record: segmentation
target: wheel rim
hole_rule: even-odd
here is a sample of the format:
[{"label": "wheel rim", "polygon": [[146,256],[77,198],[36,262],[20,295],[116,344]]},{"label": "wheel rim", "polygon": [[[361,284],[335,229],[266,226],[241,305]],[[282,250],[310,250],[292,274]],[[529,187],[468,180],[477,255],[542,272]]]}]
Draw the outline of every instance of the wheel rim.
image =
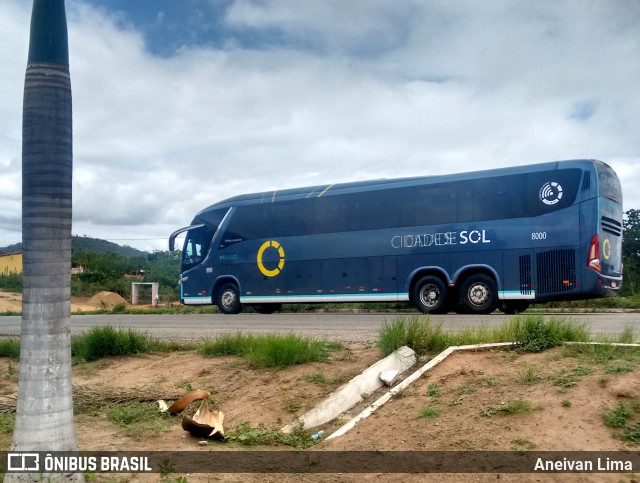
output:
[{"label": "wheel rim", "polygon": [[440,299],[440,292],[438,288],[435,284],[426,284],[420,291],[420,302],[426,307],[432,308],[437,305]]},{"label": "wheel rim", "polygon": [[468,301],[475,306],[483,306],[488,302],[490,297],[490,293],[489,289],[486,284],[478,283],[471,286],[468,291]]},{"label": "wheel rim", "polygon": [[223,306],[227,308],[231,308],[235,305],[237,298],[235,292],[232,290],[225,290],[222,295],[221,298],[221,302]]}]

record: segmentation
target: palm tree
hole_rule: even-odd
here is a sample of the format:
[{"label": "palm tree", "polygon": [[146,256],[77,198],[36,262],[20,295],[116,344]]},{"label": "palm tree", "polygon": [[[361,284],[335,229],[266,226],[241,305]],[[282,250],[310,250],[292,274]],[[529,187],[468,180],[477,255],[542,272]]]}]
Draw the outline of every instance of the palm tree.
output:
[{"label": "palm tree", "polygon": [[[67,26],[64,0],[34,0],[32,13],[29,50],[25,81],[23,108],[22,197],[23,249],[23,306],[19,382],[17,411],[11,451],[77,451],[73,416],[71,373],[70,326],[70,290],[72,191],[72,109],[68,54]],[[6,473],[5,481],[39,481],[43,475]],[[51,474],[48,479],[83,480],[82,474]]]}]

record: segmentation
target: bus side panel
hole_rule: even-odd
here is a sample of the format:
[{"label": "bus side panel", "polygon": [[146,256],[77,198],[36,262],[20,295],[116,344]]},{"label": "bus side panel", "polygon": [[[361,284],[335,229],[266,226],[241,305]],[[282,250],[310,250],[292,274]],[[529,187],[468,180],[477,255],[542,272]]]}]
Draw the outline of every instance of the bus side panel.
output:
[{"label": "bus side panel", "polygon": [[385,257],[368,257],[369,287],[371,293],[376,294],[387,294],[397,300],[398,285],[397,280],[396,256],[387,256]]},{"label": "bus side panel", "polygon": [[314,295],[321,292],[323,277],[323,261],[317,260],[302,260],[296,261],[286,262],[283,272],[283,277],[286,273],[286,294],[291,296],[302,295]]}]

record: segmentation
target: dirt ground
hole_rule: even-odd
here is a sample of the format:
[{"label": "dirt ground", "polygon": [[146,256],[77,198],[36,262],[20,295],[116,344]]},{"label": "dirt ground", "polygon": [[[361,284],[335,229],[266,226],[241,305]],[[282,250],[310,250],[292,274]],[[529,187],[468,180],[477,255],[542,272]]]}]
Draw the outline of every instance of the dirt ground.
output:
[{"label": "dirt ground", "polygon": [[[114,292],[100,292],[92,297],[72,297],[71,302],[71,312],[76,313],[86,311],[91,311],[102,308],[111,308],[116,305],[123,303],[128,305],[127,301],[119,295]],[[5,292],[0,290],[0,313],[7,312],[22,312],[22,293]]]},{"label": "dirt ground", "polygon": [[[640,449],[614,436],[615,430],[604,425],[601,413],[603,406],[614,408],[619,400],[640,401],[640,379],[636,362],[633,372],[609,374],[604,364],[594,364],[567,354],[565,349],[559,348],[538,354],[498,351],[456,353],[426,373],[411,386],[343,436],[329,441],[322,441],[310,450],[437,451],[466,451],[485,450],[508,451],[574,451],[584,450],[611,451]],[[333,353],[329,362],[307,364],[279,370],[254,369],[234,356],[204,358],[193,352],[147,355],[103,360],[73,367],[74,384],[95,388],[137,388],[141,393],[148,391],[184,394],[190,389],[204,389],[211,392],[214,403],[225,415],[224,425],[227,432],[245,422],[275,431],[313,407],[335,389],[379,359],[378,349],[364,346],[351,346]],[[104,417],[79,415],[76,426],[80,450],[116,450],[224,451],[240,449],[236,443],[210,441],[205,445],[181,429],[178,415],[170,430],[157,436],[128,437]],[[529,475],[489,474],[401,475],[403,481],[608,481],[638,482],[640,478],[637,474]],[[208,475],[190,474],[187,481],[340,481],[397,480],[399,475],[387,474],[328,475],[260,475],[242,474]],[[0,378],[0,395],[11,395],[16,389],[16,362],[0,358],[0,374],[10,376]],[[524,414],[502,414],[500,409],[519,399],[530,402],[531,411]],[[101,481],[158,481],[159,475],[101,476]],[[420,416],[425,408],[438,408],[440,414],[431,418]],[[340,426],[335,422],[324,426],[326,436]],[[1,450],[7,447],[9,435],[4,437]],[[289,449],[283,446],[250,449]],[[341,419],[355,415],[358,407]]]}]

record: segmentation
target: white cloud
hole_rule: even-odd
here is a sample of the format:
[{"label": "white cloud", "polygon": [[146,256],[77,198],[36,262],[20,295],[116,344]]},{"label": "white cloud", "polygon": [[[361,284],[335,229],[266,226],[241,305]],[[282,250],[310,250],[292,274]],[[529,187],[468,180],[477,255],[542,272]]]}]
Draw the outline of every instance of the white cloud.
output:
[{"label": "white cloud", "polygon": [[[170,57],[153,57],[145,47],[145,36],[122,18],[76,0],[67,4],[74,108],[74,233],[107,238],[166,238],[174,229],[188,224],[197,211],[223,198],[247,192],[370,178],[435,174],[562,159],[591,157],[611,162],[622,178],[626,209],[640,207],[640,195],[636,193],[640,168],[640,99],[635,86],[640,75],[640,2],[418,1],[391,2],[380,0],[273,2],[235,0],[223,19],[228,30],[237,34],[219,49],[208,45],[182,48]],[[0,110],[4,128],[0,136],[0,227],[19,224],[21,99],[28,40],[29,6],[18,0],[4,0],[0,5],[0,59],[7,73],[0,78]],[[165,241],[127,242],[145,248],[165,248]]]}]

